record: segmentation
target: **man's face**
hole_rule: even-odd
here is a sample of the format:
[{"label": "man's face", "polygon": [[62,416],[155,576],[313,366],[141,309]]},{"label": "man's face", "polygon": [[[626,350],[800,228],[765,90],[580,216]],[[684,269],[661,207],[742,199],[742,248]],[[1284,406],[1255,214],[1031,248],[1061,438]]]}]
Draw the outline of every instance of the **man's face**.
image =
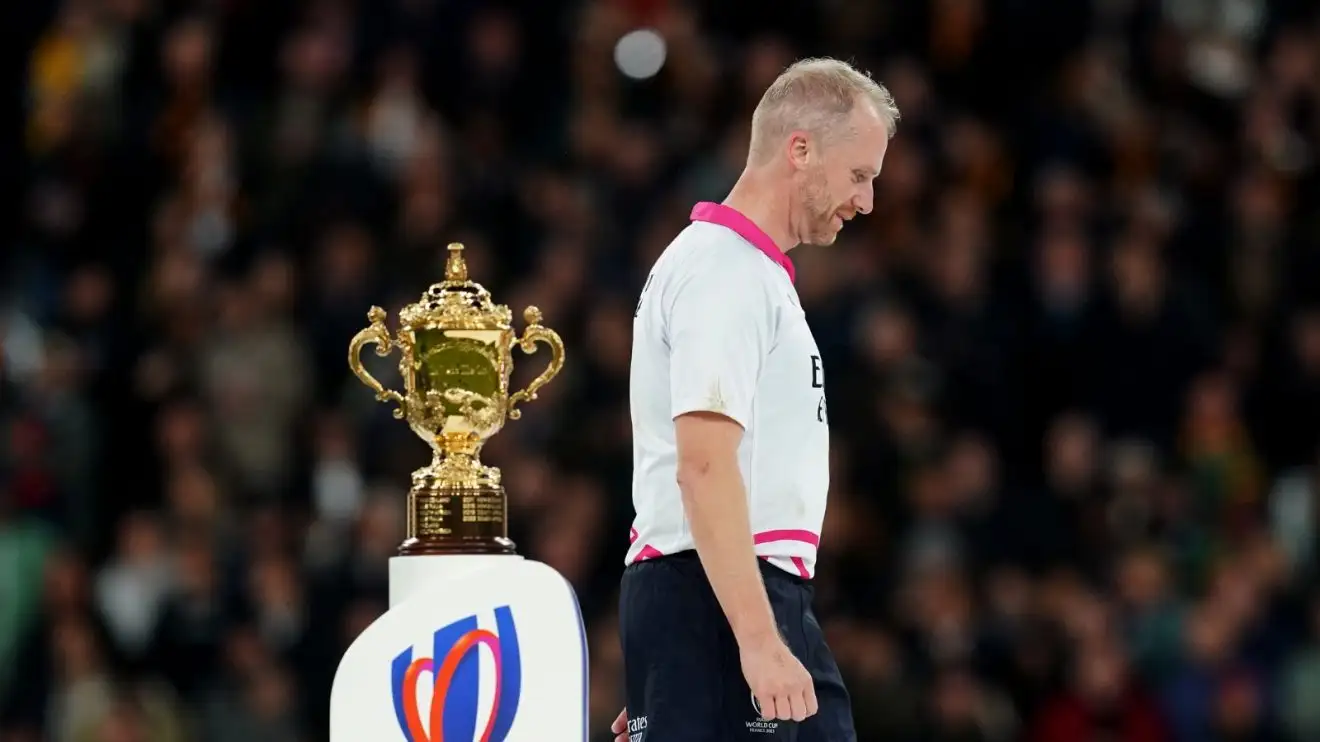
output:
[{"label": "man's face", "polygon": [[874,205],[873,180],[880,172],[889,141],[886,125],[869,105],[858,105],[850,115],[850,120],[834,141],[812,141],[803,168],[798,172],[799,238],[803,244],[832,245],[844,223],[858,213],[869,213]]}]

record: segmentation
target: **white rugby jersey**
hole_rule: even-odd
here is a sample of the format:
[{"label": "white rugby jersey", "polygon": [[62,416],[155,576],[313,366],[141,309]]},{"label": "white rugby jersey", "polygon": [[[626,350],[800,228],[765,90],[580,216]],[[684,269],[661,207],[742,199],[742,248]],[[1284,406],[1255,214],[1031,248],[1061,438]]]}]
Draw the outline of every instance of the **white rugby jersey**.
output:
[{"label": "white rugby jersey", "polygon": [[630,535],[629,563],[695,548],[676,478],[675,417],[690,411],[711,411],[731,417],[745,429],[737,457],[746,486],[756,553],[776,566],[804,578],[813,577],[829,482],[829,434],[821,356],[793,286],[794,265],[766,234],[741,213],[722,204],[703,202],[693,207],[691,222],[660,255],[640,295],[635,314],[630,380],[630,397],[634,454],[633,499],[636,515]]}]

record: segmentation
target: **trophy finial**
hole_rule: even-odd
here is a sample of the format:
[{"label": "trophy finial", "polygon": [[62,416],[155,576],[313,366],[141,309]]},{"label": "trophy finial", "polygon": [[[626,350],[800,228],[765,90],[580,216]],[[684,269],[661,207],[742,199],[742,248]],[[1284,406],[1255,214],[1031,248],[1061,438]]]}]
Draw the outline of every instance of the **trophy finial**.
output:
[{"label": "trophy finial", "polygon": [[446,266],[446,280],[452,282],[464,282],[468,281],[468,276],[466,264],[462,256],[463,245],[457,242],[448,244],[449,255]]}]

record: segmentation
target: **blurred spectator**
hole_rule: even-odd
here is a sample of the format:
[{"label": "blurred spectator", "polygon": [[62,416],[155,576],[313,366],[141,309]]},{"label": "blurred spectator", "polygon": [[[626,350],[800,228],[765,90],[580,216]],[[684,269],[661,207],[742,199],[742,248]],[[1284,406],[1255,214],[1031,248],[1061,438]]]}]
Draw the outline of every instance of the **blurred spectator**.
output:
[{"label": "blurred spectator", "polygon": [[116,552],[98,574],[96,582],[97,606],[106,621],[116,645],[130,656],[140,657],[144,654],[157,630],[161,610],[173,587],[165,537],[160,524],[152,515],[145,513],[129,513],[121,523]]},{"label": "blurred spectator", "polygon": [[1097,643],[1080,648],[1075,660],[1069,689],[1045,707],[1038,718],[1031,737],[1039,742],[1059,742],[1108,736],[1132,742],[1161,742],[1170,738],[1165,730],[1156,701],[1134,682],[1120,648],[1102,639]]}]

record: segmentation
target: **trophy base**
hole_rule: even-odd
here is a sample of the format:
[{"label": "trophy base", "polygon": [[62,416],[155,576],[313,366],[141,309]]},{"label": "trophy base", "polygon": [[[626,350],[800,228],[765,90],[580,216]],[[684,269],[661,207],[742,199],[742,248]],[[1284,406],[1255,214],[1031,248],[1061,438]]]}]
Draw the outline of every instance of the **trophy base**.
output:
[{"label": "trophy base", "polygon": [[507,537],[507,497],[501,486],[463,487],[438,486],[428,482],[429,486],[415,486],[408,494],[407,538],[398,548],[398,556],[470,555],[517,555],[515,543]]},{"label": "trophy base", "polygon": [[517,555],[516,546],[509,538],[473,541],[432,537],[428,539],[418,538],[408,538],[398,548],[397,555],[402,557],[411,556],[467,555]]}]

